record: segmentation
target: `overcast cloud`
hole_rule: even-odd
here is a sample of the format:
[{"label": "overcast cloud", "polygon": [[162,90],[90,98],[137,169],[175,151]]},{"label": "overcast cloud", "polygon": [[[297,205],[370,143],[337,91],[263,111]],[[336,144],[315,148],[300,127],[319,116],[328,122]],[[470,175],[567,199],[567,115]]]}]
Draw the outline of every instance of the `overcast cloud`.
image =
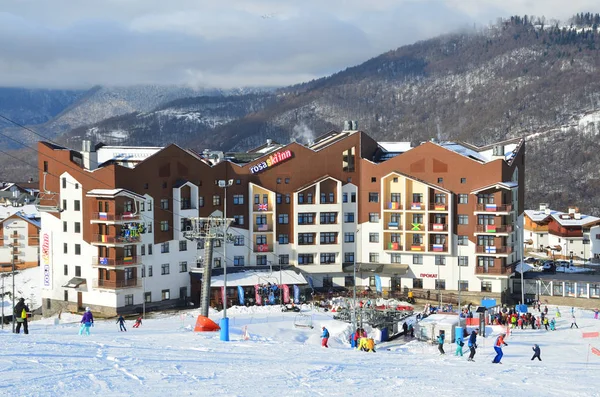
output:
[{"label": "overcast cloud", "polygon": [[227,88],[245,86],[277,86],[297,83],[324,76],[357,64],[388,50],[454,30],[486,25],[500,17],[528,14],[563,20],[580,11],[600,12],[597,0],[425,0],[95,0],[44,0],[30,1],[0,0],[0,86],[64,88],[86,88],[93,85],[174,84]]}]

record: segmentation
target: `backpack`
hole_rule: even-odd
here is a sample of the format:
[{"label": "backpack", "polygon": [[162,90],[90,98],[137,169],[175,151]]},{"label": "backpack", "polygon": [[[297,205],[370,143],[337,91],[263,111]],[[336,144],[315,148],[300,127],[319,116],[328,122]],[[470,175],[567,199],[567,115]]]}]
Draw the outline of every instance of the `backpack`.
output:
[{"label": "backpack", "polygon": [[21,313],[21,317],[22,319],[26,319],[27,317],[27,313],[25,309],[23,309]]},{"label": "backpack", "polygon": [[462,341],[463,340],[459,341],[459,346],[462,347],[464,346],[464,342]]}]

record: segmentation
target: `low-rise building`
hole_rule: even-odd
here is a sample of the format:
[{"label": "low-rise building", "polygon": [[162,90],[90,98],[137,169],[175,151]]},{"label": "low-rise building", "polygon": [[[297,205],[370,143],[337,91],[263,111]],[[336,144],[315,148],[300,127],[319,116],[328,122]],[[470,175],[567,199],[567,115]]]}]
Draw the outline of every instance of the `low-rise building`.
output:
[{"label": "low-rise building", "polygon": [[17,270],[39,266],[39,232],[41,227],[39,218],[19,212],[17,212],[0,221],[0,271],[11,271],[13,267]]}]

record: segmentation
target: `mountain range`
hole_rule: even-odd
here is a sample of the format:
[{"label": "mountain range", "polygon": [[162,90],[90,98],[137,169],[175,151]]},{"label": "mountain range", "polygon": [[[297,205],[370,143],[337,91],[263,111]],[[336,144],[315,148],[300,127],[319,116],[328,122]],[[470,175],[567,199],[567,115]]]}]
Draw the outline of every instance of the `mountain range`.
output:
[{"label": "mountain range", "polygon": [[[596,197],[600,190],[600,149],[597,137],[600,127],[600,38],[598,28],[599,14],[577,14],[567,26],[545,25],[543,21],[515,16],[479,31],[449,34],[396,49],[328,77],[272,91],[257,91],[240,95],[215,94],[181,98],[156,104],[151,110],[140,106],[131,113],[112,114],[111,118],[93,122],[103,117],[101,110],[94,121],[68,124],[74,129],[56,138],[61,143],[69,145],[84,138],[115,144],[164,145],[173,142],[196,149],[244,150],[259,145],[269,138],[282,143],[297,140],[304,143],[331,129],[341,129],[344,120],[358,120],[359,128],[380,141],[410,141],[416,145],[431,138],[442,140],[461,140],[478,146],[517,137],[527,138],[526,206],[533,209],[542,201],[561,211],[573,204],[591,215],[600,215]],[[68,119],[69,110],[45,123],[57,123],[60,117]],[[108,99],[109,104],[98,103],[98,109],[115,105]]]}]

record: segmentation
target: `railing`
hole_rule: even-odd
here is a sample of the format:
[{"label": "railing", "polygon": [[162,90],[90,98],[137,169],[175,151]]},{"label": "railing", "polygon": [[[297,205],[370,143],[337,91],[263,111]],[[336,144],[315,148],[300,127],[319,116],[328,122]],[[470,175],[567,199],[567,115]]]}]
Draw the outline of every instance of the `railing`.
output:
[{"label": "railing", "polygon": [[113,280],[97,279],[93,279],[93,288],[119,289],[124,288],[134,288],[139,286],[140,282],[138,278],[123,280]]},{"label": "railing", "polygon": [[477,204],[476,207],[476,211],[481,212],[479,211],[488,212],[508,212],[512,211],[512,205],[508,205],[504,204],[500,205],[492,204]]},{"label": "railing", "polygon": [[254,247],[254,251],[255,253],[268,252],[272,252],[273,250],[273,246],[268,244],[255,244]]},{"label": "railing", "polygon": [[116,214],[104,212],[96,212],[91,214],[91,220],[100,221],[126,221],[139,220],[141,215],[130,213],[132,212],[127,212]]},{"label": "railing", "polygon": [[141,239],[141,236],[130,237],[126,237],[105,235],[92,235],[92,243],[120,244],[140,243]]},{"label": "railing", "polygon": [[142,263],[142,256],[133,256],[131,257],[127,257],[120,259],[116,259],[104,257],[92,257],[92,266],[125,266],[138,265]]},{"label": "railing", "polygon": [[24,235],[22,234],[9,234],[5,236],[9,239],[20,239],[24,238]]},{"label": "railing", "polygon": [[385,243],[384,249],[386,250],[399,251],[403,251],[403,246],[399,243],[387,242],[389,243]]},{"label": "railing", "polygon": [[182,203],[180,207],[181,210],[189,210],[196,209],[196,207],[186,203]]},{"label": "railing", "polygon": [[431,223],[433,224],[429,224],[429,230],[432,231],[446,231],[448,230],[448,226],[447,224],[439,223]]},{"label": "railing", "polygon": [[487,268],[484,266],[476,266],[476,274],[488,274],[507,275],[511,273],[511,269],[510,267],[500,266],[488,266]]},{"label": "railing", "polygon": [[254,231],[257,232],[269,232],[273,231],[273,229],[272,225],[264,224],[256,224],[258,225],[254,225]]},{"label": "railing", "polygon": [[429,247],[429,251],[432,252],[447,252],[448,250],[448,249],[447,245],[443,244],[430,244]]},{"label": "railing", "polygon": [[509,254],[513,252],[513,247],[507,246],[478,246],[480,245],[476,246],[476,253],[493,254]]},{"label": "railing", "polygon": [[476,232],[481,233],[507,233],[512,232],[514,226],[510,225],[477,225],[476,230]]},{"label": "railing", "polygon": [[398,202],[387,202],[386,208],[383,209],[392,210],[402,210],[403,208],[402,204]]},{"label": "railing", "polygon": [[447,211],[448,209],[448,205],[444,203],[430,203],[429,206],[429,210],[440,211]]}]

